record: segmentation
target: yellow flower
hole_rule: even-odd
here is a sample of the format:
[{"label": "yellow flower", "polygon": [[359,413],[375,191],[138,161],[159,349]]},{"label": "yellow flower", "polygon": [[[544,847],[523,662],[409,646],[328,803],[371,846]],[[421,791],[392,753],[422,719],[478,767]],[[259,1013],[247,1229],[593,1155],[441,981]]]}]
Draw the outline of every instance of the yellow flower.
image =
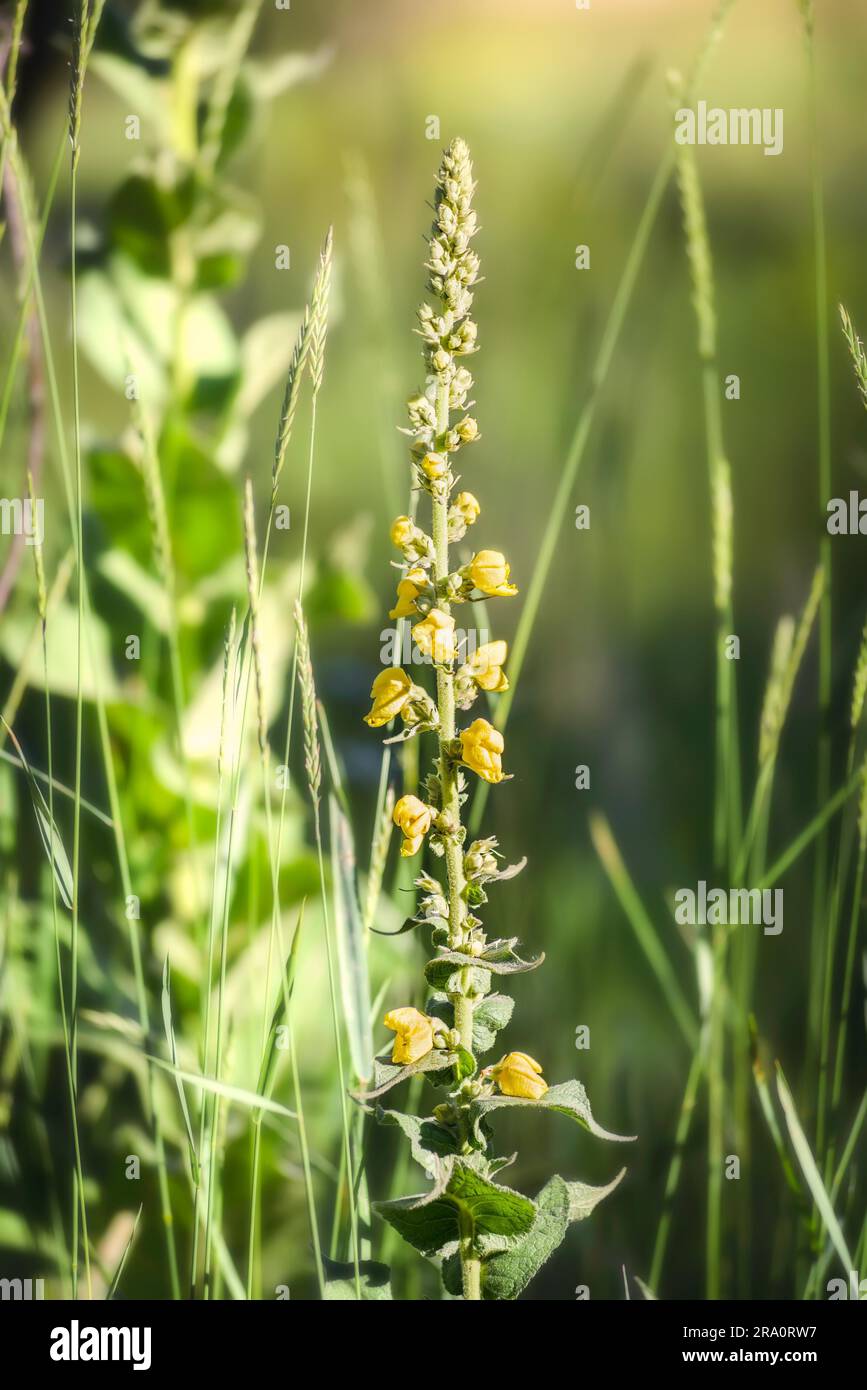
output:
[{"label": "yellow flower", "polygon": [[479,590],[490,596],[512,596],[518,592],[517,586],[509,583],[510,567],[502,553],[491,550],[484,550],[477,553],[464,571]]},{"label": "yellow flower", "polygon": [[478,517],[481,509],[478,501],[474,495],[467,491],[461,491],[455,499],[453,505],[462,518],[466,526],[472,525]]},{"label": "yellow flower", "polygon": [[393,619],[412,615],[417,613],[416,601],[421,591],[428,585],[428,574],[422,567],[410,569],[404,578],[397,585],[397,605],[390,611],[389,616]]},{"label": "yellow flower", "polygon": [[504,740],[502,734],[484,719],[476,719],[468,728],[459,734],[462,748],[462,761],[488,783],[497,783],[503,779],[501,756],[504,750]]},{"label": "yellow flower", "polygon": [[466,664],[466,671],[481,689],[494,693],[499,693],[509,689],[509,683],[502,669],[507,655],[507,643],[501,639],[488,643],[482,644],[471,656]]},{"label": "yellow flower", "polygon": [[425,619],[412,628],[412,636],[419,650],[423,655],[432,656],[434,662],[442,664],[452,660],[455,651],[454,618],[435,608],[430,611]]},{"label": "yellow flower", "polygon": [[425,1056],[433,1048],[434,1030],[433,1021],[415,1008],[407,1006],[395,1009],[386,1014],[383,1021],[385,1026],[396,1034],[393,1046],[392,1063],[411,1064]]},{"label": "yellow flower", "polygon": [[404,837],[400,852],[402,857],[410,857],[420,849],[425,835],[430,829],[433,811],[414,795],[409,794],[400,798],[394,807],[393,816],[394,824],[399,827]]},{"label": "yellow flower", "polygon": [[491,1074],[499,1089],[505,1095],[533,1100],[538,1100],[549,1089],[541,1074],[542,1068],[531,1056],[520,1052],[511,1052],[503,1057],[491,1070]]},{"label": "yellow flower", "polygon": [[407,516],[402,515],[397,517],[392,524],[390,530],[390,539],[397,548],[402,548],[412,540],[417,529],[412,520]]},{"label": "yellow flower", "polygon": [[400,667],[384,669],[375,679],[370,693],[373,700],[373,707],[363,720],[371,727],[379,727],[388,723],[398,715],[410,698],[413,684],[410,677]]},{"label": "yellow flower", "polygon": [[431,481],[437,480],[445,476],[448,470],[448,464],[446,459],[441,455],[434,453],[428,453],[422,458],[420,466],[422,470]]}]

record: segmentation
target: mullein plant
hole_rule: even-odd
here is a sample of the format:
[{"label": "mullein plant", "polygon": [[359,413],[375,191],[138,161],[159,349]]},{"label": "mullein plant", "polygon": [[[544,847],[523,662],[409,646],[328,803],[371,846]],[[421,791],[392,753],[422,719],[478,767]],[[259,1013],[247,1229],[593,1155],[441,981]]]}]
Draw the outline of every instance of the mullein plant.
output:
[{"label": "mullein plant", "polygon": [[[470,712],[482,691],[492,695],[508,689],[505,641],[487,641],[468,653],[455,630],[454,608],[477,598],[509,598],[518,593],[503,553],[480,548],[464,566],[452,568],[448,549],[477,524],[481,506],[471,491],[456,491],[455,455],[479,437],[477,421],[467,413],[473,380],[464,360],[477,349],[477,327],[470,315],[480,262],[471,244],[477,230],[472,169],[468,147],[458,138],[445,153],[438,172],[427,268],[435,304],[423,303],[418,314],[426,367],[425,389],[408,404],[413,486],[430,497],[431,532],[404,515],[393,521],[390,538],[403,557],[392,618],[411,618],[414,649],[434,667],[435,698],[399,666],[383,670],[374,682],[367,724],[377,729],[401,720],[400,740],[431,734],[437,741],[437,757],[418,794],[403,795],[394,806],[393,820],[402,833],[401,855],[416,856],[426,844],[446,869],[439,878],[422,871],[415,881],[421,893],[418,916],[406,925],[430,929],[434,953],[424,969],[428,997],[423,1011],[405,1003],[387,1011],[383,1024],[396,1035],[390,1051],[376,1061],[372,1088],[359,1097],[382,1123],[399,1127],[432,1185],[419,1195],[378,1203],[377,1210],[415,1250],[439,1263],[446,1292],[471,1300],[516,1298],[563,1239],[571,1223],[585,1218],[622,1178],[600,1188],[552,1176],[534,1201],[494,1179],[514,1159],[497,1156],[491,1119],[504,1106],[560,1111],[603,1139],[621,1139],[595,1123],[584,1087],[576,1079],[549,1087],[540,1064],[523,1050],[503,1050],[498,1036],[511,1021],[514,1001],[493,986],[510,975],[537,968],[544,958],[521,959],[515,938],[489,938],[480,916],[490,885],[514,877],[524,863],[503,869],[495,836],[468,841],[461,817],[470,775],[492,785],[506,781],[503,736],[484,716],[458,727],[458,713]],[[430,1115],[385,1108],[381,1097],[418,1072],[445,1093]],[[500,1059],[483,1065],[483,1055],[494,1051]]]}]

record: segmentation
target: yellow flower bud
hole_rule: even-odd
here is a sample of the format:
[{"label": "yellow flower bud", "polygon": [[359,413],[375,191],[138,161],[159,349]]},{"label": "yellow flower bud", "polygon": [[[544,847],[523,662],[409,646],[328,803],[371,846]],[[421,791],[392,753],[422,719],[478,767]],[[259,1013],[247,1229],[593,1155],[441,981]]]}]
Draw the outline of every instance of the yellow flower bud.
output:
[{"label": "yellow flower bud", "polygon": [[428,574],[422,567],[410,569],[404,578],[397,585],[397,605],[390,611],[389,616],[393,619],[409,616],[417,613],[416,601],[419,594],[428,584]]},{"label": "yellow flower bud", "polygon": [[497,783],[503,779],[501,756],[504,750],[504,740],[502,734],[494,728],[486,719],[476,719],[467,729],[461,732],[462,761],[473,771],[488,783]]},{"label": "yellow flower bud", "polygon": [[409,794],[400,798],[394,807],[393,814],[394,824],[399,827],[404,837],[400,852],[403,857],[409,857],[415,854],[421,847],[424,837],[429,831],[432,821],[433,813],[431,808],[427,806],[416,796]]},{"label": "yellow flower bud", "polygon": [[478,517],[481,509],[478,501],[474,495],[467,491],[461,491],[455,499],[453,505],[461,516],[466,526],[472,525]]},{"label": "yellow flower bud", "polygon": [[400,549],[409,544],[418,529],[410,518],[402,515],[397,517],[392,524],[390,530],[390,539],[395,546]]},{"label": "yellow flower bud", "polygon": [[542,1068],[531,1056],[520,1052],[511,1052],[503,1057],[491,1070],[491,1074],[499,1089],[505,1095],[533,1100],[538,1100],[549,1089],[541,1074]]},{"label": "yellow flower bud", "polygon": [[446,459],[441,455],[434,453],[428,453],[422,458],[420,466],[422,470],[429,479],[433,481],[440,479],[446,475],[448,471],[448,464]]},{"label": "yellow flower bud", "polygon": [[509,583],[510,567],[502,553],[491,550],[483,550],[476,554],[464,572],[477,588],[489,596],[512,596],[518,592],[517,586]]},{"label": "yellow flower bud", "polygon": [[509,682],[502,670],[507,654],[507,643],[501,639],[479,646],[466,663],[465,670],[481,689],[494,693],[501,693],[509,688]]},{"label": "yellow flower bud", "polygon": [[396,1034],[393,1047],[392,1062],[407,1065],[419,1060],[432,1050],[434,1035],[434,1025],[432,1020],[413,1007],[406,1006],[395,1009],[386,1014],[383,1021],[385,1026]]},{"label": "yellow flower bud", "polygon": [[375,679],[370,693],[373,700],[373,706],[368,714],[363,717],[370,727],[379,727],[388,723],[398,715],[410,698],[413,685],[411,678],[400,668],[389,668],[381,672]]},{"label": "yellow flower bud", "polygon": [[455,654],[454,618],[435,608],[430,611],[425,619],[412,628],[412,636],[420,652],[424,655],[432,657],[435,663],[442,664],[449,662]]}]

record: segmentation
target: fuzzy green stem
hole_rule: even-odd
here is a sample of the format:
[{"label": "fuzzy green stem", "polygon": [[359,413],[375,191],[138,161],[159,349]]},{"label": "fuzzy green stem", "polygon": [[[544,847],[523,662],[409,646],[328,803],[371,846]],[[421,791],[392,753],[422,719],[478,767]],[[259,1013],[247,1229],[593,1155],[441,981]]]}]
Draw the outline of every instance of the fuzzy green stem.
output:
[{"label": "fuzzy green stem", "polygon": [[467,1228],[462,1227],[460,1245],[460,1250],[463,1298],[468,1301],[479,1301],[481,1297],[481,1262],[474,1252],[472,1225]]},{"label": "fuzzy green stem", "polygon": [[[454,679],[452,672],[442,665],[437,665],[437,700],[439,716],[439,768],[442,813],[451,828],[445,839],[445,851],[448,879],[449,929],[450,943],[454,949],[461,944],[463,896],[465,881],[460,833],[460,803],[456,769],[446,746],[455,738],[455,702]],[[435,554],[434,577],[436,585],[445,580],[449,572],[448,541],[448,489],[445,485],[432,495],[432,528]],[[460,1250],[463,1295],[466,1300],[480,1300],[480,1265],[473,1243],[473,1233],[471,1228],[461,1233]],[[451,995],[454,1012],[454,1025],[459,1034],[461,1046],[472,1052],[473,1032],[473,1002],[465,993]],[[441,382],[437,394],[437,429],[439,437],[444,437],[449,427],[449,387]],[[447,614],[451,605],[440,599],[440,609]]]}]

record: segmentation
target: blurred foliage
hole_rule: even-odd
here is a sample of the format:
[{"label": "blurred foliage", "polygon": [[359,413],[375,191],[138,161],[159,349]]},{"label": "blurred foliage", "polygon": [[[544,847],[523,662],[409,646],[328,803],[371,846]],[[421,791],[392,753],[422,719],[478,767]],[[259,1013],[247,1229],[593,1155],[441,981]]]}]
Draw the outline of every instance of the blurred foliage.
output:
[{"label": "blurred foliage", "polygon": [[[410,324],[421,286],[423,209],[441,143],[460,132],[473,146],[482,226],[477,393],[485,431],[473,464],[486,479],[486,522],[508,551],[519,586],[530,575],[593,354],[667,130],[664,68],[687,63],[705,29],[709,5],[626,0],[585,13],[551,3],[408,6],[404,0],[263,7],[247,57],[237,50],[238,0],[109,0],[88,80],[81,165],[79,294],[86,457],[85,541],[94,607],[94,647],[85,654],[86,798],[107,810],[94,710],[94,667],[105,699],[154,1001],[169,954],[181,1064],[196,1070],[202,940],[193,884],[209,880],[224,630],[232,608],[246,609],[240,502],[244,472],[266,501],[282,385],[323,229],[335,224],[336,292],[320,415],[306,600],[317,670],[366,870],[381,752],[360,722],[389,591],[382,574],[387,521],[406,506],[406,465],[395,427],[421,368]],[[573,500],[591,505],[590,531],[564,530],[510,724],[508,760],[520,794],[489,803],[489,826],[511,858],[526,851],[532,868],[499,903],[498,935],[521,936],[556,966],[516,984],[523,1036],[544,1039],[547,1077],[574,1074],[576,1025],[589,1025],[592,1046],[577,1059],[602,1124],[638,1136],[625,1181],[598,1218],[575,1231],[528,1296],[561,1298],[581,1282],[597,1297],[621,1297],[622,1270],[646,1273],[690,1057],[594,856],[586,829],[590,806],[603,806],[684,986],[696,998],[690,958],[665,906],[670,887],[705,877],[710,863],[713,679],[709,533],[698,370],[677,199],[669,189]],[[752,760],[775,620],[800,606],[817,554],[814,303],[802,38],[791,2],[737,6],[707,83],[713,102],[785,108],[785,154],[772,161],[751,148],[700,151],[719,300],[722,369],[740,374],[743,395],[724,415],[733,473],[742,738]],[[36,1275],[57,1255],[54,1164],[67,1162],[66,1098],[58,1043],[47,876],[24,780],[0,763],[4,1026],[0,1039],[0,1244]],[[138,1058],[132,973],[110,831],[84,815],[81,1112],[96,1241],[109,1251],[116,1214],[136,1210],[122,1158],[141,1153],[154,1191]],[[819,43],[831,296],[867,324],[862,265],[867,218],[861,102],[865,17],[844,0],[822,6]],[[301,899],[309,897],[295,1001],[299,1058],[324,1212],[329,1212],[339,1148],[315,864],[303,805],[292,789],[280,888],[287,940]],[[270,893],[263,811],[255,778],[242,807],[230,919],[231,1083],[254,1086]],[[808,856],[786,882],[786,931],[759,955],[760,1028],[793,1080],[802,1064],[811,881]],[[304,497],[304,406],[283,488],[293,529],[275,532],[261,616],[275,747],[283,748]],[[43,197],[66,117],[67,26],[51,5],[35,5],[20,81],[18,119],[38,198]],[[265,1122],[263,1287],[314,1290],[296,1130]],[[14,726],[35,768],[47,765],[30,554],[0,621],[3,702],[22,668],[28,678]],[[778,771],[775,848],[782,849],[815,809],[815,672],[811,655],[797,689]],[[790,1297],[792,1275],[774,1235],[783,1193],[776,1155],[756,1121],[751,1256],[739,1293]],[[186,699],[183,768],[173,725],[168,594],[154,562],[137,409],[156,441],[169,520]],[[702,1286],[706,1124],[700,1109],[685,1155],[664,1295],[697,1296]],[[865,594],[855,537],[835,544],[834,732],[843,727]],[[74,580],[48,624],[56,774],[72,785],[75,678]],[[533,1192],[551,1168],[602,1183],[612,1176],[605,1154],[539,1116],[510,1182]],[[63,174],[45,238],[42,273],[67,422],[71,403],[68,363],[68,191]],[[863,424],[841,339],[832,339],[834,481],[840,496],[867,478]],[[232,1111],[225,1234],[243,1251],[248,1178],[247,1117]],[[395,997],[417,977],[416,942],[376,936],[370,950],[373,997],[387,978]],[[178,1221],[189,1236],[184,1135],[173,1082],[159,1078]],[[49,583],[71,544],[54,444],[44,462]],[[145,1221],[124,1279],[126,1294],[164,1288],[162,1236]],[[0,494],[19,496],[29,419],[23,391],[11,410],[0,468]],[[393,930],[407,914],[407,878],[390,860],[378,925]],[[367,1153],[372,1189],[387,1189],[398,1149],[396,1136],[377,1134]],[[426,1268],[414,1260],[397,1269],[398,1294],[434,1293]],[[864,1080],[863,990],[852,1032],[852,1076]],[[3,294],[13,304],[22,278],[3,240]],[[592,767],[591,792],[574,790],[577,763]],[[591,246],[591,271],[574,270],[577,243]],[[142,635],[141,661],[124,659],[127,635]],[[861,1095],[853,1083],[842,1108],[850,1123]],[[440,116],[441,141],[424,138],[429,114]],[[69,801],[59,798],[57,817],[68,841]],[[192,844],[183,799],[189,789],[195,807]],[[508,1152],[512,1121],[503,1117],[497,1139]],[[275,267],[281,245],[291,248],[291,269]],[[140,140],[126,139],[130,114],[140,119]],[[292,1104],[285,1070],[277,1094]]]}]

